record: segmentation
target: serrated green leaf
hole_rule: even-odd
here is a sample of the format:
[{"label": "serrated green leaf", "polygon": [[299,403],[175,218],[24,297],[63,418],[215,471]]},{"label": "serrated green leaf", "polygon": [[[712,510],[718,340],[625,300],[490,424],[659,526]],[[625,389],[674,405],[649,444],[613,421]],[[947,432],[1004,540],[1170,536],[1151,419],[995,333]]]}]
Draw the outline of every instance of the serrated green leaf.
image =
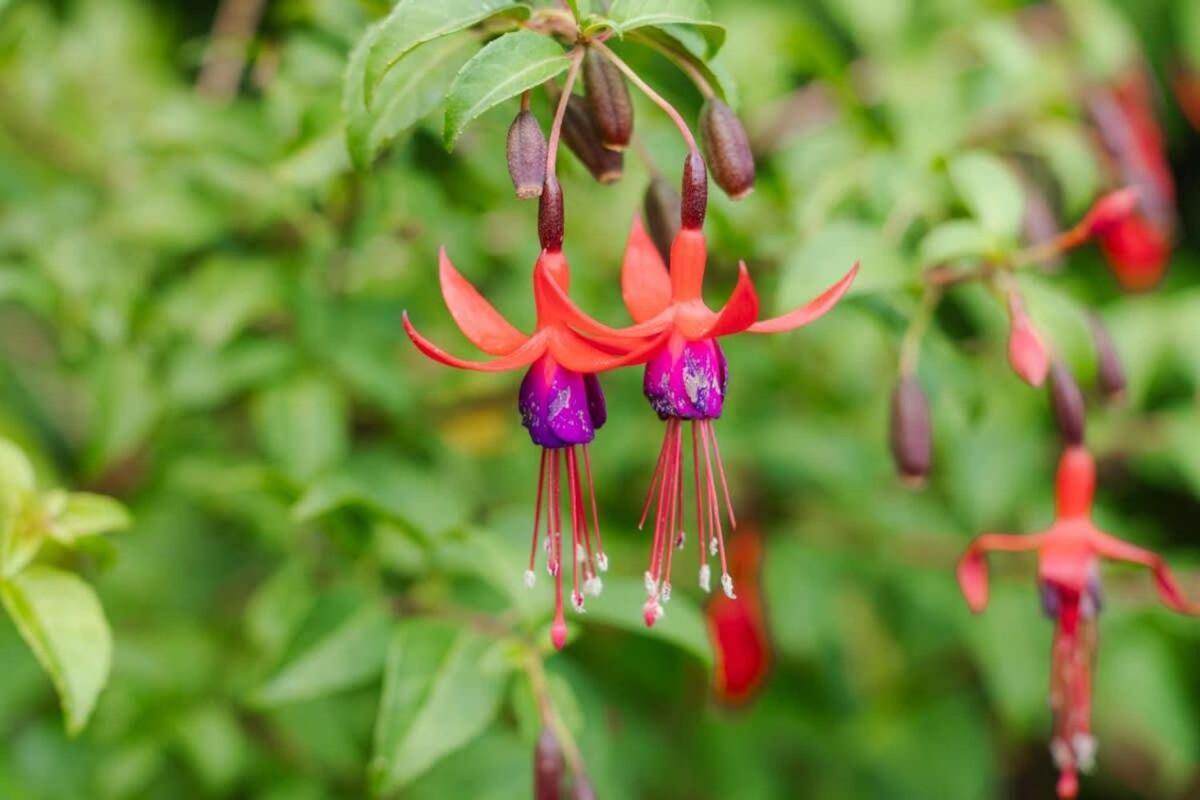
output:
[{"label": "serrated green leaf", "polygon": [[61,543],[69,545],[81,538],[108,533],[127,528],[132,522],[129,512],[118,500],[102,495],[78,492],[73,493],[60,490],[54,490],[43,495],[42,504],[49,535]]},{"label": "serrated green leaf", "polygon": [[111,633],[96,594],[89,585],[73,574],[42,565],[34,565],[0,584],[0,598],[24,639],[52,680],[58,692],[65,717],[66,729],[73,735],[79,733],[85,725],[110,672],[112,646]]},{"label": "serrated green leaf", "polygon": [[973,220],[958,219],[940,224],[931,229],[922,239],[918,246],[919,259],[922,265],[926,267],[948,263],[967,258],[977,258],[992,252],[995,248],[995,238]]},{"label": "serrated green leaf", "polygon": [[471,628],[446,620],[415,619],[400,625],[389,648],[371,767],[371,783],[376,792],[382,794],[395,792],[449,754],[465,745],[484,731],[497,712],[512,666],[497,647],[497,643]]},{"label": "serrated green leaf", "polygon": [[356,610],[293,657],[253,695],[256,705],[267,707],[308,700],[359,685],[374,679],[382,667],[391,623],[387,614],[374,604]]},{"label": "serrated green leaf", "polygon": [[983,151],[972,151],[954,158],[947,167],[950,180],[958,196],[982,226],[992,234],[1007,239],[1015,239],[1020,232],[1024,211],[1024,194],[1019,181],[1012,171],[1000,158]]},{"label": "serrated green leaf", "polygon": [[451,149],[467,125],[490,108],[561,73],[570,65],[570,59],[553,39],[528,31],[516,31],[492,41],[463,66],[450,88],[446,103],[445,127],[443,137],[447,147]]},{"label": "serrated green leaf", "polygon": [[712,13],[705,0],[613,0],[606,15],[615,33],[622,34],[641,28],[678,24],[695,26],[704,36],[707,44],[707,56],[711,58],[720,50],[725,38],[725,27],[712,21]]},{"label": "serrated green leaf", "polygon": [[676,592],[665,609],[665,615],[650,629],[645,626],[641,611],[647,598],[644,583],[635,579],[613,578],[605,581],[602,593],[598,596],[587,600],[586,613],[575,619],[584,623],[601,623],[614,626],[632,633],[653,637],[680,648],[695,656],[707,667],[711,667],[712,653],[703,616],[697,606],[684,592]]},{"label": "serrated green leaf", "polygon": [[372,38],[363,63],[364,95],[366,106],[373,109],[376,104],[376,92],[387,73],[407,54],[420,45],[449,34],[465,29],[497,15],[511,16],[516,19],[527,19],[530,13],[529,7],[511,0],[400,0],[389,15],[366,35]]}]

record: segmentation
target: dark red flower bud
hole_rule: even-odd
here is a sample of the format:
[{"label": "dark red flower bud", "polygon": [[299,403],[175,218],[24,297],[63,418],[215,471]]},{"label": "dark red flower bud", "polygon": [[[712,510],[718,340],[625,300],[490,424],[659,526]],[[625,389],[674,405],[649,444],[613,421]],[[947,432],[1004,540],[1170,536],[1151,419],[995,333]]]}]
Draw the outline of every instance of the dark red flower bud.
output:
[{"label": "dark red flower bud", "polygon": [[730,107],[716,97],[709,97],[701,110],[699,129],[704,152],[713,173],[713,180],[734,200],[743,198],[753,190],[755,178],[755,163],[747,134],[740,120]]},{"label": "dark red flower bud", "polygon": [[605,184],[614,183],[623,176],[624,158],[622,153],[607,148],[602,144],[599,132],[594,124],[587,106],[587,101],[576,94],[569,99],[563,120],[562,129],[562,139],[598,182]]},{"label": "dark red flower bud", "polygon": [[599,134],[601,144],[608,149],[622,151],[630,144],[633,128],[633,108],[629,92],[624,77],[616,66],[596,50],[588,50],[583,67],[583,80],[592,120]]},{"label": "dark red flower bud", "polygon": [[539,239],[543,250],[556,251],[561,250],[564,237],[564,213],[563,198],[560,183],[555,175],[547,175],[540,195],[538,221]]},{"label": "dark red flower bud", "polygon": [[706,213],[708,194],[708,183],[707,168],[703,158],[697,151],[690,151],[686,157],[683,171],[681,205],[681,219],[682,227],[697,230],[702,228]]},{"label": "dark red flower bud", "polygon": [[1060,361],[1056,361],[1050,366],[1049,377],[1049,388],[1052,406],[1056,422],[1065,443],[1070,446],[1081,445],[1084,438],[1086,411],[1084,400],[1079,387],[1070,369]]},{"label": "dark red flower bud", "polygon": [[534,757],[534,800],[559,800],[564,761],[560,744],[552,729],[545,726],[537,740]]},{"label": "dark red flower bud", "polygon": [[1115,275],[1123,288],[1130,291],[1142,291],[1152,288],[1162,279],[1171,253],[1171,243],[1168,235],[1151,221],[1139,214],[1133,214],[1107,228],[1100,236],[1100,246]]},{"label": "dark red flower bud", "polygon": [[915,376],[910,375],[901,377],[894,390],[891,403],[890,442],[892,454],[898,470],[905,481],[913,485],[920,485],[928,475],[932,458],[932,441],[928,401]]},{"label": "dark red flower bud", "polygon": [[1121,399],[1126,388],[1126,380],[1122,364],[1109,331],[1099,317],[1093,314],[1090,318],[1090,325],[1097,358],[1097,383],[1104,397],[1111,401]]},{"label": "dark red flower bud", "polygon": [[528,110],[521,110],[515,118],[509,129],[507,137],[507,160],[508,168],[518,199],[530,199],[540,196],[545,178],[547,155],[547,141],[535,116]]},{"label": "dark red flower bud", "polygon": [[597,796],[594,788],[589,779],[585,776],[579,776],[574,783],[573,792],[573,800],[596,800]]},{"label": "dark red flower bud", "polygon": [[655,175],[645,191],[643,206],[649,234],[664,262],[669,262],[671,244],[680,228],[681,198],[678,192],[660,175]]}]

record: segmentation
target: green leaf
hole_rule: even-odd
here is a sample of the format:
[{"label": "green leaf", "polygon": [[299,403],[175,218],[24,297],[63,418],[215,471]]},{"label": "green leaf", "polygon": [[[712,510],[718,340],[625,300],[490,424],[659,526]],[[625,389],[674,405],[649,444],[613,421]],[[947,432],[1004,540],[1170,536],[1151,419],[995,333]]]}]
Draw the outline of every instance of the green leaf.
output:
[{"label": "green leaf", "polygon": [[494,40],[468,61],[455,78],[446,101],[446,112],[443,138],[448,148],[452,148],[466,126],[481,114],[496,105],[559,74],[569,66],[570,59],[553,39],[528,31],[517,31]]},{"label": "green leaf", "polygon": [[24,639],[56,686],[64,712],[67,731],[73,735],[82,731],[109,676],[112,648],[111,634],[98,599],[90,586],[73,574],[42,565],[34,565],[0,584],[0,598]]},{"label": "green leaf", "polygon": [[303,482],[311,479],[340,460],[346,451],[348,439],[345,400],[336,387],[318,378],[304,377],[285,385],[268,389],[259,396],[254,408],[254,417],[257,435],[265,452],[295,480]]},{"label": "green leaf", "polygon": [[417,619],[404,623],[396,633],[389,648],[381,704],[375,732],[375,750],[371,765],[371,782],[376,793],[387,794],[400,789],[449,754],[481,735],[497,712],[512,667],[495,642],[471,628],[443,620]]},{"label": "green leaf", "polygon": [[994,252],[996,243],[994,238],[975,221],[959,219],[941,223],[930,230],[922,239],[918,246],[919,259],[922,265],[926,267],[948,263],[967,258],[977,258]]},{"label": "green leaf", "polygon": [[1031,129],[1028,134],[1030,147],[1046,164],[1062,191],[1064,210],[1073,218],[1083,213],[1096,195],[1101,181],[1101,168],[1096,149],[1087,131],[1076,124],[1063,121],[1051,121]]},{"label": "green leaf", "polygon": [[720,50],[725,38],[725,28],[711,20],[712,14],[705,0],[614,0],[610,5],[607,17],[612,24],[613,31],[621,35],[640,28],[677,24],[696,26],[704,36],[707,43],[707,56],[711,58]]},{"label": "green leaf", "polygon": [[5,576],[15,575],[33,559],[44,541],[45,531],[43,526],[37,524],[38,509],[33,468],[28,458],[17,446],[6,440],[0,439],[0,575]]},{"label": "green leaf", "polygon": [[611,625],[629,632],[662,640],[695,656],[707,667],[711,666],[712,654],[703,615],[688,595],[677,591],[665,607],[665,615],[651,628],[646,628],[641,610],[647,598],[644,582],[627,578],[614,578],[604,582],[603,592],[597,597],[587,599],[586,614],[576,618],[581,622]]},{"label": "green leaf", "polygon": [[331,629],[314,638],[264,685],[254,693],[254,702],[262,708],[307,700],[364,684],[375,678],[383,665],[391,621],[387,614],[376,605],[367,605],[354,610]]},{"label": "green leaf", "polygon": [[591,0],[568,0],[570,10],[577,20],[582,20],[591,13]]},{"label": "green leaf", "polygon": [[496,15],[502,15],[516,19],[527,19],[530,13],[529,7],[511,0],[400,0],[389,15],[365,35],[371,38],[363,63],[364,97],[368,109],[376,106],[375,94],[387,73],[400,62],[403,57],[420,45],[441,37],[470,27]]},{"label": "green leaf", "polygon": [[985,229],[997,236],[1014,240],[1020,232],[1024,210],[1024,194],[1019,181],[1010,168],[998,157],[982,151],[971,151],[955,158],[947,165],[950,181],[961,200]]},{"label": "green leaf", "polygon": [[466,35],[450,36],[426,43],[409,52],[382,80],[373,97],[373,109],[368,109],[363,92],[363,75],[366,53],[378,28],[373,28],[352,53],[346,75],[343,101],[347,119],[346,144],[355,167],[364,170],[379,152],[393,140],[439,106],[474,45],[474,39]]},{"label": "green leaf", "polygon": [[911,279],[909,270],[892,245],[884,237],[877,226],[850,220],[837,220],[830,223],[805,241],[804,245],[786,262],[779,290],[779,306],[782,311],[809,302],[842,277],[856,261],[860,263],[860,273],[849,291],[853,294],[895,289]]},{"label": "green leaf", "polygon": [[84,537],[99,535],[127,528],[132,522],[129,512],[120,502],[107,496],[89,493],[73,493],[54,489],[43,496],[42,505],[50,536],[61,543],[68,545]]},{"label": "green leaf", "polygon": [[689,64],[697,70],[710,85],[721,99],[736,109],[737,103],[736,89],[731,78],[718,62],[710,62],[705,58],[706,48],[706,41],[695,29],[680,25],[669,25],[648,27],[638,30],[629,37],[634,40],[643,40],[672,57]]}]

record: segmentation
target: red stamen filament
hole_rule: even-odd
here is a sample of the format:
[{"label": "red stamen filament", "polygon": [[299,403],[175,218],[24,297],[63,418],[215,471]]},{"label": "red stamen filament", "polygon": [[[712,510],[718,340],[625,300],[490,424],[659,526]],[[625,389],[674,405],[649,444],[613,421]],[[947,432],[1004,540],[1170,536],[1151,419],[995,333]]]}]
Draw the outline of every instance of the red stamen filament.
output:
[{"label": "red stamen filament", "polygon": [[1057,620],[1053,646],[1050,700],[1054,721],[1054,732],[1050,750],[1060,773],[1057,791],[1059,798],[1074,798],[1078,792],[1078,773],[1090,771],[1094,761],[1095,741],[1091,734],[1091,668],[1096,646],[1095,620],[1081,613],[1080,598],[1076,596],[1069,600],[1065,598]]}]

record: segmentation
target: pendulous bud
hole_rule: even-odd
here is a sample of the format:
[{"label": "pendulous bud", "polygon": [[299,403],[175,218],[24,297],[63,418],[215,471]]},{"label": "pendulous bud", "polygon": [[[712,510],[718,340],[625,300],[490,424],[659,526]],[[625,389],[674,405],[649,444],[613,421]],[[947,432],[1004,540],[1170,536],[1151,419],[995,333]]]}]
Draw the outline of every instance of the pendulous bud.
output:
[{"label": "pendulous bud", "polygon": [[583,65],[583,77],[586,97],[589,105],[592,120],[598,133],[601,144],[607,149],[621,151],[627,148],[632,137],[634,119],[631,98],[624,78],[619,69],[599,52],[589,49]]},{"label": "pendulous bud", "polygon": [[1070,369],[1060,361],[1056,361],[1050,366],[1049,377],[1049,388],[1055,420],[1065,443],[1069,446],[1081,445],[1084,439],[1086,408],[1081,391]]},{"label": "pendulous bud", "polygon": [[1105,399],[1111,401],[1119,400],[1124,394],[1127,385],[1123,367],[1110,333],[1099,317],[1093,314],[1089,321],[1097,357],[1097,383]]},{"label": "pendulous bud", "polygon": [[530,199],[540,196],[545,178],[547,155],[547,142],[539,123],[530,110],[519,111],[509,129],[507,137],[507,164],[517,197],[521,199]]},{"label": "pendulous bud", "polygon": [[556,176],[548,175],[545,180],[539,200],[538,227],[540,244],[544,250],[553,251],[561,250],[564,237],[564,207],[561,186]]},{"label": "pendulous bud", "polygon": [[562,139],[599,183],[608,184],[618,181],[623,176],[624,158],[622,153],[607,148],[602,144],[599,132],[594,124],[585,99],[574,94],[569,100],[565,112],[562,125]]},{"label": "pendulous bud", "polygon": [[683,171],[681,201],[681,222],[683,228],[698,230],[703,227],[707,207],[708,191],[707,167],[703,158],[698,151],[690,151],[685,158]]},{"label": "pendulous bud", "polygon": [[893,392],[891,405],[890,438],[891,451],[898,470],[905,482],[917,486],[923,483],[929,472],[932,459],[932,441],[928,401],[915,376],[902,376]]},{"label": "pendulous bud", "polygon": [[664,262],[669,262],[671,245],[680,228],[681,198],[678,192],[660,175],[656,175],[651,180],[644,195],[643,208],[650,236]]},{"label": "pendulous bud", "polygon": [[551,728],[544,727],[535,746],[534,763],[534,800],[559,800],[564,765],[561,747],[557,738]]},{"label": "pendulous bud", "polygon": [[1094,203],[1080,223],[1088,238],[1102,235],[1121,223],[1136,212],[1138,205],[1138,191],[1131,187],[1109,192],[1102,196]]},{"label": "pendulous bud", "polygon": [[1008,358],[1011,366],[1015,373],[1030,385],[1036,388],[1042,385],[1049,369],[1049,357],[1044,342],[1026,313],[1019,297],[1015,293],[1009,295],[1010,331],[1008,346]]},{"label": "pendulous bud", "polygon": [[737,200],[746,196],[753,190],[756,172],[754,158],[745,128],[733,110],[719,98],[711,97],[706,100],[701,112],[699,129],[704,152],[713,174],[713,179],[731,199]]}]

